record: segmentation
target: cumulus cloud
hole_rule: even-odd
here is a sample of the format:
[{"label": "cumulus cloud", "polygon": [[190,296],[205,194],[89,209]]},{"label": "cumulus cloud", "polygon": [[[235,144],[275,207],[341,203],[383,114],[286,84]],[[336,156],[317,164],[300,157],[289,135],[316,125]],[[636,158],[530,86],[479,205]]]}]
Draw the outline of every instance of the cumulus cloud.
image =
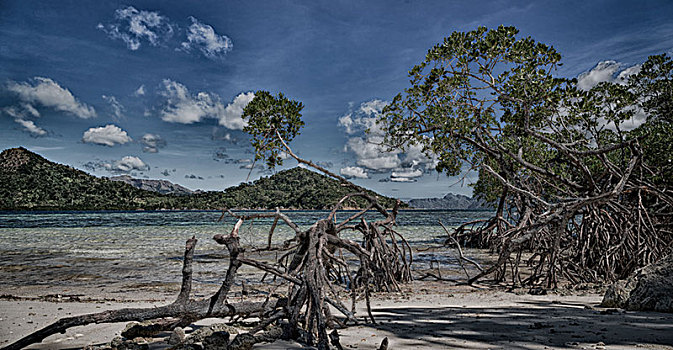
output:
[{"label": "cumulus cloud", "polygon": [[146,133],[141,138],[140,142],[143,146],[143,152],[157,153],[159,149],[165,147],[167,143],[160,135],[156,134]]},{"label": "cumulus cloud", "polygon": [[111,164],[106,164],[106,169],[115,172],[123,172],[127,173],[135,170],[142,171],[146,171],[150,169],[149,165],[148,165],[139,158],[135,156],[125,156]]},{"label": "cumulus cloud", "polygon": [[357,160],[357,164],[373,170],[393,169],[401,167],[401,161],[398,156],[399,150],[389,151],[381,144],[382,138],[369,135],[365,138],[359,137],[350,138],[347,142],[345,150],[355,153]]},{"label": "cumulus cloud", "polygon": [[344,148],[345,152],[353,152],[358,167],[346,167],[350,168],[365,168],[370,171],[381,173],[388,173],[392,172],[391,176],[381,180],[385,182],[414,182],[416,178],[423,176],[424,172],[435,168],[438,162],[437,156],[425,154],[421,145],[407,145],[402,149],[389,150],[383,143],[384,139],[384,132],[376,122],[381,115],[382,111],[388,103],[384,101],[376,99],[363,103],[338,119],[338,124],[348,135],[355,136],[349,138]]},{"label": "cumulus cloud", "polygon": [[[382,133],[376,122],[387,102],[376,99],[370,101],[364,102],[355,109],[339,118],[338,122],[338,126],[342,127],[348,135],[354,135],[358,134],[362,136],[349,138],[344,149],[355,154],[357,161],[357,165],[376,171],[389,170],[401,167],[401,161],[398,155],[401,151],[388,151],[386,147],[382,145],[383,140]],[[366,129],[370,132],[365,134]]]},{"label": "cumulus cloud", "polygon": [[185,124],[190,124],[198,122],[205,118],[211,118],[218,119],[218,123],[226,128],[233,130],[242,130],[248,123],[242,119],[243,108],[254,98],[254,92],[242,93],[237,96],[234,101],[225,107],[217,95],[205,92],[200,92],[195,95],[191,94],[185,85],[166,78],[163,82],[164,88],[160,93],[166,100],[166,105],[160,111],[161,117],[163,121]]},{"label": "cumulus cloud", "polygon": [[187,41],[181,43],[182,50],[187,51],[197,50],[202,53],[205,57],[212,59],[221,58],[233,49],[233,44],[230,38],[225,35],[221,35],[215,32],[212,26],[199,22],[195,17],[189,17],[192,22],[187,31]]},{"label": "cumulus cloud", "polygon": [[92,143],[104,145],[109,146],[113,146],[116,144],[124,144],[133,140],[128,136],[127,132],[116,126],[112,124],[109,124],[103,127],[91,128],[84,132],[83,136],[82,141],[86,143]]},{"label": "cumulus cloud", "polygon": [[383,108],[389,103],[381,100],[376,99],[364,102],[356,109],[340,117],[338,121],[338,125],[343,128],[347,134],[352,135],[364,132],[366,130],[370,130],[370,134],[379,135],[382,133],[379,126],[376,123],[376,119],[381,115]]},{"label": "cumulus cloud", "polygon": [[25,108],[33,115],[39,115],[38,111],[30,104],[36,104],[62,112],[66,112],[83,119],[93,118],[97,115],[94,108],[78,101],[68,89],[61,86],[53,80],[45,77],[35,77],[29,82],[18,82],[10,81],[7,85],[8,90],[17,94],[24,103]]},{"label": "cumulus cloud", "polygon": [[577,77],[577,87],[584,90],[588,90],[602,82],[624,83],[624,80],[629,76],[638,73],[640,70],[640,65],[635,65],[630,67],[624,68],[624,65],[612,60],[600,61],[594,68],[589,71],[581,74]]},{"label": "cumulus cloud", "polygon": [[341,168],[340,170],[340,174],[345,177],[348,178],[369,178],[369,176],[365,169],[364,169],[360,167],[351,166],[347,166],[349,167]]},{"label": "cumulus cloud", "polygon": [[[589,71],[581,74],[577,77],[577,87],[584,90],[589,90],[600,83],[604,82],[608,82],[620,84],[625,84],[628,77],[639,72],[642,65],[625,66],[624,64],[611,60],[600,62],[593,68]],[[646,114],[640,109],[636,109],[633,117],[620,123],[619,127],[623,130],[628,131],[636,128],[643,124],[646,120]],[[605,120],[598,120],[601,124],[612,130],[616,129],[614,122]]]},{"label": "cumulus cloud", "polygon": [[124,111],[125,109],[121,103],[117,100],[115,96],[102,95],[102,98],[109,104],[112,109],[114,118],[115,120],[119,120],[123,118],[124,116]]},{"label": "cumulus cloud", "polygon": [[402,167],[408,168],[419,167],[425,168],[425,170],[430,170],[435,169],[439,161],[437,156],[433,154],[428,155],[423,151],[423,147],[419,144],[414,144],[412,145],[407,145],[404,149],[404,159],[402,163]]},{"label": "cumulus cloud", "polygon": [[42,136],[47,134],[47,131],[37,126],[34,122],[29,120],[19,119],[18,118],[14,120],[14,121],[24,127],[24,129],[34,136]]},{"label": "cumulus cloud", "polygon": [[105,170],[112,173],[118,174],[122,173],[127,174],[133,171],[146,171],[150,170],[150,166],[139,158],[135,156],[125,156],[120,159],[112,161],[104,161],[88,162],[82,165],[88,169],[94,171],[101,169]]},{"label": "cumulus cloud", "polygon": [[107,34],[110,38],[123,41],[126,45],[128,49],[135,51],[141,47],[142,42],[146,42],[153,46],[157,46],[169,40],[172,36],[174,32],[174,26],[167,17],[161,16],[157,11],[152,11],[138,10],[132,6],[117,9],[114,14],[114,21],[106,25],[99,23],[96,28]]},{"label": "cumulus cloud", "polygon": [[253,100],[255,96],[253,92],[248,92],[246,93],[241,93],[235,97],[231,103],[227,105],[222,115],[218,116],[219,124],[229,129],[236,130],[241,130],[248,124],[242,117],[244,108]]}]

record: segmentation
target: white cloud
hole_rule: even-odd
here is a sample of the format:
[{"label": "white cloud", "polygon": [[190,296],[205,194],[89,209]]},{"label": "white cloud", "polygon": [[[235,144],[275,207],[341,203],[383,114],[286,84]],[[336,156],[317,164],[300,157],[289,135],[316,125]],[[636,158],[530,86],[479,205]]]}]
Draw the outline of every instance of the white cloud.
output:
[{"label": "white cloud", "polygon": [[412,169],[402,169],[395,171],[393,171],[391,176],[393,177],[397,177],[414,178],[419,177],[423,175],[423,173],[420,169],[416,169],[410,168]]},{"label": "white cloud", "polygon": [[40,114],[32,105],[25,103],[21,106],[33,117],[40,117]]},{"label": "white cloud", "polygon": [[[43,77],[34,77],[31,82],[18,82],[10,81],[7,86],[7,89],[17,94],[22,101],[32,104],[37,104],[63,112],[67,112],[81,118],[86,119],[95,117],[96,113],[94,108],[78,101],[68,89],[64,88],[51,79]],[[39,114],[33,106],[26,104],[26,108],[32,115]]]},{"label": "white cloud", "polygon": [[102,95],[102,97],[105,101],[109,103],[113,111],[113,113],[115,120],[119,120],[123,118],[124,118],[124,111],[125,109],[117,99],[113,96]]},{"label": "white cloud", "polygon": [[134,92],[134,96],[144,96],[145,94],[145,87],[146,86],[142,85]]},{"label": "white cloud", "polygon": [[[581,74],[577,77],[577,85],[579,89],[588,90],[603,82],[608,82],[620,84],[626,84],[626,79],[630,76],[639,72],[642,65],[634,65],[623,69],[624,65],[612,60],[600,62],[593,68],[589,71]],[[639,108],[634,108],[634,116],[631,118],[620,123],[619,128],[624,131],[630,131],[640,126],[645,122],[647,117],[644,111]],[[601,118],[599,123],[609,129],[614,130],[616,129],[615,123]]]},{"label": "white cloud", "polygon": [[368,115],[380,115],[382,112],[383,108],[387,106],[388,102],[376,99],[372,99],[374,100],[367,101],[361,104],[360,109],[360,111]]},{"label": "white cloud", "polygon": [[362,103],[357,110],[349,112],[338,119],[338,125],[344,128],[347,134],[352,135],[362,133],[366,130],[369,130],[370,134],[377,135],[381,135],[382,131],[376,121],[382,112],[383,108],[389,103],[381,100],[375,99],[373,100]]},{"label": "white cloud", "polygon": [[11,106],[3,109],[1,110],[11,117],[17,119],[22,119],[26,117],[24,111],[20,110],[17,107]]},{"label": "white cloud", "polygon": [[187,33],[187,41],[181,43],[181,46],[184,51],[190,51],[196,49],[200,51],[205,56],[210,59],[221,58],[233,49],[233,44],[230,38],[225,35],[220,35],[216,33],[212,26],[199,22],[196,18],[190,17],[192,23],[189,27]]},{"label": "white cloud", "polygon": [[358,108],[339,118],[338,125],[342,127],[347,134],[361,136],[349,138],[344,148],[345,152],[352,152],[355,156],[357,165],[376,172],[389,172],[393,170],[392,176],[384,181],[413,182],[413,178],[419,177],[424,174],[424,169],[430,170],[435,168],[438,162],[437,157],[426,155],[421,145],[408,145],[401,149],[389,150],[387,146],[383,145],[385,132],[376,122],[380,117],[383,110],[388,103],[381,100],[376,99],[361,103]]},{"label": "white cloud", "polygon": [[236,130],[240,130],[247,125],[246,121],[242,119],[242,113],[244,108],[254,97],[254,92],[242,93],[237,96],[234,101],[225,107],[217,95],[205,92],[200,92],[195,95],[191,94],[185,85],[168,79],[163,80],[164,87],[164,91],[159,93],[166,98],[166,105],[160,112],[163,121],[185,124],[190,124],[198,122],[205,118],[213,118],[219,120],[219,124],[229,129]]},{"label": "white cloud", "polygon": [[388,152],[385,147],[381,145],[382,139],[371,135],[366,138],[356,137],[349,139],[345,148],[348,151],[355,153],[357,160],[357,164],[373,170],[387,170],[399,168],[401,164],[401,162],[397,154],[401,152],[395,150]]},{"label": "white cloud", "polygon": [[115,11],[113,23],[106,25],[99,23],[96,27],[107,34],[110,38],[115,39],[122,40],[130,50],[138,50],[144,40],[153,46],[157,46],[166,41],[173,35],[174,29],[167,17],[161,16],[158,12],[152,11],[138,10],[131,6],[124,8],[120,8]]},{"label": "white cloud", "polygon": [[341,168],[340,170],[340,174],[347,178],[369,178],[369,176],[365,169],[361,168],[362,167],[348,166],[350,167]]},{"label": "white cloud", "polygon": [[589,71],[581,74],[577,77],[577,87],[583,90],[588,90],[602,82],[610,82],[623,84],[628,76],[638,73],[640,70],[640,65],[635,65],[624,69],[622,64],[612,60],[600,61],[596,66]]},{"label": "white cloud", "polygon": [[142,171],[146,171],[150,169],[149,165],[148,165],[143,161],[139,158],[135,156],[125,156],[118,160],[112,163],[104,163],[103,167],[109,171],[114,172],[121,172],[126,173],[130,172],[134,170]]},{"label": "white cloud", "polygon": [[229,129],[236,130],[241,130],[248,124],[242,117],[244,108],[253,100],[255,95],[252,92],[238,94],[231,103],[227,105],[222,114],[218,116],[219,124]]},{"label": "white cloud", "polygon": [[13,120],[24,127],[26,131],[30,132],[33,135],[38,136],[42,136],[48,133],[43,129],[37,126],[36,126],[34,122],[29,120],[25,120],[17,118],[17,119]]},{"label": "white cloud", "polygon": [[157,153],[159,149],[166,146],[166,142],[160,135],[156,134],[147,133],[142,136],[140,141],[143,146],[143,152]]},{"label": "white cloud", "polygon": [[403,162],[403,166],[408,167],[412,167],[421,166],[428,170],[435,169],[439,161],[437,156],[433,154],[429,156],[425,154],[423,150],[423,146],[419,144],[414,144],[412,145],[407,145],[404,150],[405,157]]},{"label": "white cloud", "polygon": [[116,144],[124,144],[133,140],[128,136],[127,132],[123,130],[117,126],[110,124],[103,127],[91,128],[84,132],[83,136],[82,141],[86,143],[92,143],[110,146],[114,146]]},{"label": "white cloud", "polygon": [[[362,135],[359,137],[350,137],[344,149],[354,153],[357,159],[356,163],[360,166],[376,171],[389,170],[395,169],[400,167],[402,163],[399,156],[401,152],[397,150],[388,151],[386,147],[382,145],[383,139],[383,133],[380,127],[376,124],[376,120],[380,117],[382,110],[388,103],[381,100],[376,99],[364,102],[357,108],[339,118],[338,125],[343,128],[346,133],[350,135]],[[365,134],[365,130],[369,130],[369,132]]]},{"label": "white cloud", "polygon": [[395,182],[416,182],[417,180],[412,178],[400,177],[392,177],[391,176],[390,181]]},{"label": "white cloud", "polygon": [[33,107],[29,104],[22,104],[19,106],[11,106],[1,109],[0,110],[1,111],[13,118],[15,122],[23,126],[24,130],[28,132],[34,136],[42,136],[47,134],[47,131],[39,127],[32,121],[26,119],[29,117],[39,117],[40,115],[38,111]]},{"label": "white cloud", "polygon": [[165,90],[159,93],[167,99],[167,104],[161,112],[162,120],[170,122],[185,124],[191,124],[199,121],[206,116],[211,116],[217,114],[218,109],[224,109],[217,96],[204,92],[199,92],[196,96],[192,96],[186,86],[177,82],[167,79],[163,81]]}]

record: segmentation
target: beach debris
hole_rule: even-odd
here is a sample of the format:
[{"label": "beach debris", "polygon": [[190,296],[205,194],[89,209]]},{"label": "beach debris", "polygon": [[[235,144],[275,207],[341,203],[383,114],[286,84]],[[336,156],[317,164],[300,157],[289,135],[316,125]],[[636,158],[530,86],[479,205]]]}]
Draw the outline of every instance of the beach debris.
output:
[{"label": "beach debris", "polygon": [[127,324],[121,335],[126,338],[130,339],[138,337],[151,337],[165,331],[170,331],[182,323],[180,319],[172,318],[169,317],[160,319],[137,322],[132,322]]},{"label": "beach debris", "polygon": [[119,336],[111,340],[110,346],[112,350],[145,350],[149,349],[149,341],[142,337],[138,337],[133,339],[129,339]]},{"label": "beach debris", "polygon": [[209,326],[202,327],[197,329],[191,333],[186,337],[185,344],[191,344],[203,342],[206,338],[217,332],[225,332],[228,334],[238,334],[238,330],[224,323],[216,323]]},{"label": "beach debris", "polygon": [[216,331],[207,336],[203,340],[203,346],[205,350],[227,349],[229,344],[230,333],[223,331]]},{"label": "beach debris", "polygon": [[168,340],[168,344],[171,345],[176,345],[184,342],[186,337],[184,329],[180,327],[176,327],[171,334],[171,335]]},{"label": "beach debris", "polygon": [[385,336],[380,345],[378,349],[379,350],[388,350],[389,342],[388,338],[386,337]]}]

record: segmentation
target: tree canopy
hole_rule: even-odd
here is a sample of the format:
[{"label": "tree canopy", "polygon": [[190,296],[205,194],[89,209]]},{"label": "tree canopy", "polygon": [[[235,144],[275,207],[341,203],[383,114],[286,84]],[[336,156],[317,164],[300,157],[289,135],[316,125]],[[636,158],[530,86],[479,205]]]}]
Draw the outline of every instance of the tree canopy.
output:
[{"label": "tree canopy", "polygon": [[[395,97],[378,122],[386,132],[386,143],[394,148],[419,143],[427,153],[439,158],[438,170],[454,176],[468,168],[480,174],[473,188],[476,195],[499,204],[496,217],[463,236],[463,240],[493,247],[502,253],[499,262],[481,276],[495,272],[497,279],[505,279],[507,265],[512,263],[512,282],[517,283],[555,285],[561,276],[574,281],[591,281],[619,278],[670,251],[669,243],[673,241],[670,223],[670,162],[662,151],[670,148],[671,90],[671,58],[665,55],[650,57],[638,73],[620,82],[599,84],[588,91],[578,88],[577,80],[556,77],[556,70],[561,64],[561,55],[553,48],[529,37],[519,38],[517,28],[502,26],[492,31],[482,27],[470,32],[455,32],[428,51],[425,60],[409,71],[411,86]],[[519,270],[523,250],[534,253],[526,263],[532,268],[532,276],[522,280]],[[646,119],[636,130],[625,130],[624,122]]]}]

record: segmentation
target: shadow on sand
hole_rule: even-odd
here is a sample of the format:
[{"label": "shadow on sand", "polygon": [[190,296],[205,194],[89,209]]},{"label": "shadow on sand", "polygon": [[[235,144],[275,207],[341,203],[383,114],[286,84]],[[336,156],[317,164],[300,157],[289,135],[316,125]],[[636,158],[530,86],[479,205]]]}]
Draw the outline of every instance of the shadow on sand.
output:
[{"label": "shadow on sand", "polygon": [[374,314],[379,325],[370,325],[373,331],[378,330],[377,340],[391,333],[396,339],[393,348],[455,348],[459,349],[490,348],[522,349],[553,348],[581,348],[630,349],[640,347],[666,348],[673,345],[673,314],[646,312],[635,312],[612,309],[598,309],[588,308],[583,304],[553,301],[522,301],[513,306],[501,308],[448,306],[426,307],[394,307],[374,308]]}]

